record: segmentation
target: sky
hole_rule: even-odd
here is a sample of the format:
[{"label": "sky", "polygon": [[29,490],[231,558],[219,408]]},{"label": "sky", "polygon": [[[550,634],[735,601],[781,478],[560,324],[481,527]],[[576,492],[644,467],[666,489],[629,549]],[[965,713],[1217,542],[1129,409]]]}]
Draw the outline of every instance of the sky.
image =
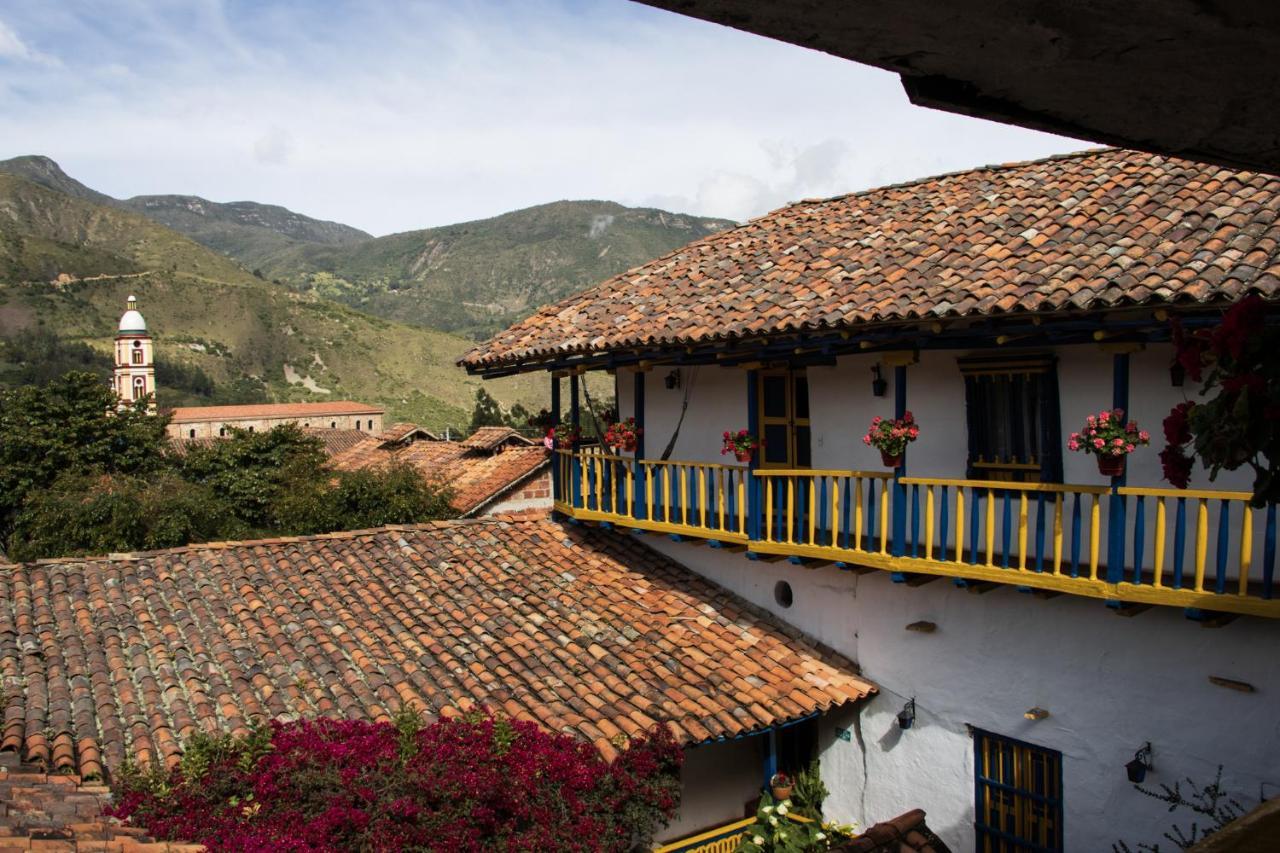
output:
[{"label": "sky", "polygon": [[293,0],[0,0],[0,159],[29,153],[51,156],[74,178],[115,197],[169,193],[280,204],[310,216],[344,222],[378,235],[469,220],[559,199],[601,199],[742,221],[801,198],[829,196],[974,166],[1032,158],[1089,147],[1088,143],[911,106],[895,74],[623,0],[487,0],[440,2]]}]

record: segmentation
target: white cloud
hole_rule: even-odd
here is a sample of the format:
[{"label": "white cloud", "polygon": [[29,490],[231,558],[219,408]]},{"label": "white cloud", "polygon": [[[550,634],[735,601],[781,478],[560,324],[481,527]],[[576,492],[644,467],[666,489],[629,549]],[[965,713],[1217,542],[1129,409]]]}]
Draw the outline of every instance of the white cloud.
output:
[{"label": "white cloud", "polygon": [[24,62],[45,65],[57,65],[56,59],[33,49],[26,44],[13,29],[0,19],[0,61]]},{"label": "white cloud", "polygon": [[171,192],[275,203],[380,233],[461,221],[562,198],[605,198],[739,220],[758,215],[796,198],[831,195],[997,160],[1020,159],[1084,147],[1081,143],[910,106],[894,76],[839,59],[619,0],[536,4],[367,2],[310,15],[308,3],[273,2],[227,6],[215,0],[186,4],[123,0],[108,14],[90,1],[3,6],[10,23],[41,45],[58,45],[64,66],[29,66],[0,83],[0,114],[6,116],[0,158],[22,153],[46,153],[87,184],[116,196]]}]

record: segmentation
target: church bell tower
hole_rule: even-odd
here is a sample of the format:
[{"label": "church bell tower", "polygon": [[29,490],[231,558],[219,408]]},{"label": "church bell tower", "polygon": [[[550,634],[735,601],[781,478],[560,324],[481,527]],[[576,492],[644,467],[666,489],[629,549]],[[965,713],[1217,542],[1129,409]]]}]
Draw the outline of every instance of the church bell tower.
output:
[{"label": "church bell tower", "polygon": [[130,406],[149,395],[148,412],[156,412],[155,394],[156,390],[152,339],[148,333],[145,320],[138,310],[136,296],[129,295],[127,303],[127,309],[121,317],[115,342],[114,385],[121,409]]}]

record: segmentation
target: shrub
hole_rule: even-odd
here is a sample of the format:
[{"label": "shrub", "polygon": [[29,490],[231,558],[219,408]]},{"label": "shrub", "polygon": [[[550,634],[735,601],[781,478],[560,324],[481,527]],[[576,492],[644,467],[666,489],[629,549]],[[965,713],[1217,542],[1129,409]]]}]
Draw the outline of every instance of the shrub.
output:
[{"label": "shrub", "polygon": [[459,719],[444,719],[424,727],[410,715],[400,715],[395,724],[326,720],[277,723],[244,739],[203,738],[193,742],[182,763],[169,774],[131,770],[122,775],[118,804],[108,812],[163,839],[196,841],[215,851],[320,851],[429,849],[435,851],[525,850],[624,851],[648,842],[657,827],[671,818],[678,804],[680,751],[664,726],[637,740],[610,764],[590,744],[547,732],[530,723],[478,714]]}]

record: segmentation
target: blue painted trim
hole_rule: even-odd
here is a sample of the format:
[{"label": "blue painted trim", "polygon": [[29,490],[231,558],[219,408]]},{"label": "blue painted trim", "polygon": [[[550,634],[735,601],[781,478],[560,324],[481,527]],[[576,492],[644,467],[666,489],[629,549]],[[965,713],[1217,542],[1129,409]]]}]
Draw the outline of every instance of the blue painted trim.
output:
[{"label": "blue painted trim", "polygon": [[1009,569],[1012,545],[1012,492],[1005,489],[1002,493],[1002,558],[1001,565],[1003,569]]},{"label": "blue painted trim", "polygon": [[1226,574],[1227,570],[1230,530],[1230,522],[1229,501],[1223,499],[1220,503],[1220,511],[1218,525],[1217,560],[1216,586],[1215,591],[1219,594],[1225,593],[1227,580]]},{"label": "blue painted trim", "polygon": [[[891,552],[893,556],[900,557],[905,555],[907,519],[906,491],[901,481],[907,472],[908,450],[904,448],[901,465],[894,469],[894,475],[891,528],[892,528]],[[894,367],[895,418],[903,417],[907,409],[907,367],[900,365]]]},{"label": "blue painted trim", "polygon": [[1046,496],[1045,492],[1038,492],[1037,497],[1036,522],[1035,551],[1035,572],[1043,573],[1044,567],[1046,524]]},{"label": "blue painted trim", "polygon": [[[751,473],[758,467],[763,449],[754,454],[751,462],[748,467],[747,494],[748,502],[747,511],[749,539],[758,540],[762,538],[761,529],[764,513],[761,503],[762,493],[760,480]],[[758,371],[753,369],[746,372],[747,394],[747,429],[750,434],[760,439],[759,424],[759,404]]]},{"label": "blue painted trim", "polygon": [[1186,498],[1179,497],[1176,504],[1175,523],[1173,546],[1173,589],[1182,589],[1185,558],[1186,521]]},{"label": "blue painted trim", "polygon": [[[1123,474],[1112,478],[1109,505],[1107,561],[1107,580],[1111,583],[1118,583],[1124,580],[1126,513],[1126,498],[1118,493],[1118,489],[1127,484],[1127,465]],[[1113,356],[1113,408],[1123,409],[1126,420],[1130,418],[1129,405],[1129,381],[1130,359],[1128,353],[1118,353]]]},{"label": "blue painted trim", "polygon": [[1142,570],[1145,548],[1145,506],[1146,502],[1144,497],[1136,496],[1135,503],[1133,545],[1133,568],[1132,583],[1137,584],[1142,584]]},{"label": "blue painted trim", "polygon": [[1273,582],[1276,559],[1277,521],[1277,509],[1275,503],[1267,506],[1264,540],[1263,567],[1263,584],[1262,597],[1269,600],[1272,596]]},{"label": "blue painted trim", "polygon": [[906,582],[907,578],[907,573],[901,572],[891,572],[891,581],[896,584],[901,584]]},{"label": "blue painted trim", "polygon": [[1073,497],[1071,523],[1071,577],[1079,577],[1081,543],[1081,507],[1082,497],[1080,493],[1075,493]]},{"label": "blue painted trim", "polygon": [[[561,398],[560,379],[553,375],[551,379],[551,415],[553,425],[559,425],[561,412]],[[563,487],[560,481],[560,471],[559,458],[553,454],[551,471],[552,475],[553,497],[558,500],[563,500]],[[553,438],[553,450],[559,443]]]},{"label": "blue painted trim", "polygon": [[[637,445],[634,457],[637,461],[646,458],[644,426],[646,410],[645,391],[647,371],[638,371],[633,374],[633,409],[638,429]],[[637,519],[647,520],[647,508],[645,503],[646,485],[646,468],[636,464],[633,480],[633,505]]]},{"label": "blue painted trim", "polygon": [[763,771],[762,788],[768,788],[772,777],[777,771],[777,753],[776,732],[774,728],[770,728],[765,733]]},{"label": "blue painted trim", "polygon": [[948,486],[943,485],[940,490],[941,505],[939,516],[939,525],[937,551],[937,559],[946,560],[947,555],[949,515]]},{"label": "blue painted trim", "polygon": [[970,494],[970,563],[976,565],[979,561],[980,547],[979,534],[980,507],[982,499],[982,492],[978,489],[970,487]]}]

